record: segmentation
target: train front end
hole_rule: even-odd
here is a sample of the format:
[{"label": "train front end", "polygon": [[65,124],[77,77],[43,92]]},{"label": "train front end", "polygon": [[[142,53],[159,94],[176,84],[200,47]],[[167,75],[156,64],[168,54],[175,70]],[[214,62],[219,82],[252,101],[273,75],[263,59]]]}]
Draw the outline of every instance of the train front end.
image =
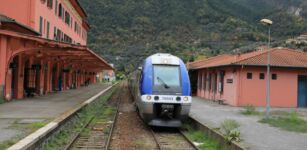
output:
[{"label": "train front end", "polygon": [[140,80],[140,102],[138,107],[140,112],[141,116],[145,122],[152,126],[177,127],[181,126],[183,121],[185,121],[188,117],[191,106],[192,101],[190,87],[190,83],[187,70],[182,60],[175,56],[168,54],[156,54],[146,59],[142,70],[142,74]]}]

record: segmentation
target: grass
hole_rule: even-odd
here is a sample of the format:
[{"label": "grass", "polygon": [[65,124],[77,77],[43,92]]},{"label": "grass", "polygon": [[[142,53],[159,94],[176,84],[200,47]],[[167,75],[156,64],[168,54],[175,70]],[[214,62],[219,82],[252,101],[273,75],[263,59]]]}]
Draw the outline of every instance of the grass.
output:
[{"label": "grass", "polygon": [[28,124],[24,127],[27,129],[33,131],[35,131],[40,128],[44,127],[47,123],[48,122],[33,122],[35,123]]},{"label": "grass", "polygon": [[35,131],[44,126],[49,122],[47,121],[35,122],[27,124],[22,124],[18,122],[22,119],[16,119],[10,126],[10,128],[15,128],[13,129],[21,130],[22,132],[22,134],[10,140],[5,141],[1,143],[0,144],[0,150],[5,149],[6,149],[11,146],[18,142],[20,140],[25,136]]},{"label": "grass", "polygon": [[260,122],[262,123],[266,123],[274,127],[277,127],[287,131],[297,132],[302,133],[307,133],[307,121],[306,121],[299,116],[296,112],[291,112],[293,113],[285,113],[285,115],[281,116],[275,116],[267,118],[265,118],[259,121]]},{"label": "grass", "polygon": [[222,147],[221,146],[217,141],[211,138],[206,134],[205,133],[198,130],[193,129],[191,126],[187,125],[185,125],[185,127],[187,130],[187,134],[188,138],[195,142],[199,143],[203,143],[197,147],[202,150],[228,150],[228,148]]},{"label": "grass", "polygon": [[255,107],[252,105],[246,105],[248,106],[244,106],[244,110],[241,111],[241,114],[246,115],[260,115],[261,113],[257,111]]},{"label": "grass", "polygon": [[21,138],[22,137],[18,137],[16,138],[2,142],[1,144],[0,142],[0,150],[4,150],[9,148],[11,146],[18,142]]}]

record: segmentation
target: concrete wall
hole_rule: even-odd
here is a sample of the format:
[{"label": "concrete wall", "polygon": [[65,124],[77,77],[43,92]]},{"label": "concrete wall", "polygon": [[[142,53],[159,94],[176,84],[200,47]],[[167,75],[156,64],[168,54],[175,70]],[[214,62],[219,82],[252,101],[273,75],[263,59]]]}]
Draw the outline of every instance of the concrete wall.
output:
[{"label": "concrete wall", "polygon": [[[275,69],[271,69],[271,74],[277,74],[277,80],[273,80],[270,76],[271,86],[271,97],[270,95],[271,100],[270,105],[273,107],[297,107],[298,89],[298,75],[302,75],[306,74],[306,71],[292,70],[288,69]],[[242,82],[241,86],[239,102],[239,106],[249,105],[260,106],[266,106],[266,78],[267,80],[266,72],[266,68],[243,68],[241,74],[241,82]],[[247,79],[245,75],[249,72],[253,72],[253,79]],[[265,79],[263,80],[259,79],[259,73],[265,73]]]},{"label": "concrete wall", "polygon": [[[230,68],[225,70],[224,85],[224,91],[222,97],[220,98],[226,101],[224,102],[230,105],[234,105],[233,106],[237,105],[237,88],[234,88],[238,86],[238,75],[239,77],[238,69],[232,68]],[[232,83],[227,81],[228,80],[232,81]]]},{"label": "concrete wall", "polygon": [[32,28],[34,28],[34,9],[32,9],[34,5],[35,1],[40,1],[38,0],[0,0],[0,14],[2,14],[14,19],[19,22]]}]

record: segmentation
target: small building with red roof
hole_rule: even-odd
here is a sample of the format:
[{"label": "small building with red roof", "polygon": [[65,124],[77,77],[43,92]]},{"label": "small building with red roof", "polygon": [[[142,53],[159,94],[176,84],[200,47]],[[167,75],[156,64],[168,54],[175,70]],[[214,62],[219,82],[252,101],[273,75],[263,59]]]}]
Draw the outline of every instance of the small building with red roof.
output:
[{"label": "small building with red roof", "polygon": [[[222,101],[228,105],[237,106],[245,106],[249,105],[258,106],[266,106],[266,82],[267,76],[266,71],[268,50],[260,50],[243,54],[225,54],[189,63],[187,65],[190,71],[192,86],[194,82],[194,87],[192,87],[194,94],[205,99]],[[285,48],[275,48],[270,50],[271,56],[271,70],[270,79],[271,83],[270,90],[271,94],[270,99],[271,99],[270,104],[273,107],[307,107],[307,53],[297,50]]]}]

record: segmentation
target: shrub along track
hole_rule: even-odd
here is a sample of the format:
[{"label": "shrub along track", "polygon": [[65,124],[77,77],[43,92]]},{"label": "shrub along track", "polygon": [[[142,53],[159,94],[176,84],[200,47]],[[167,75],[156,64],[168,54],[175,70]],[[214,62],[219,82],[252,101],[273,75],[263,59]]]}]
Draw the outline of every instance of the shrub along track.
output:
[{"label": "shrub along track", "polygon": [[114,131],[108,149],[114,150],[133,149],[139,150],[150,149],[160,149],[164,150],[168,149],[172,150],[173,149],[179,149],[184,150],[197,149],[193,144],[186,139],[181,133],[178,129],[166,128],[151,128],[146,125],[139,117],[136,111],[134,101],[133,101],[126,84],[122,86],[121,95],[121,102],[119,106],[118,117],[114,127]]}]

